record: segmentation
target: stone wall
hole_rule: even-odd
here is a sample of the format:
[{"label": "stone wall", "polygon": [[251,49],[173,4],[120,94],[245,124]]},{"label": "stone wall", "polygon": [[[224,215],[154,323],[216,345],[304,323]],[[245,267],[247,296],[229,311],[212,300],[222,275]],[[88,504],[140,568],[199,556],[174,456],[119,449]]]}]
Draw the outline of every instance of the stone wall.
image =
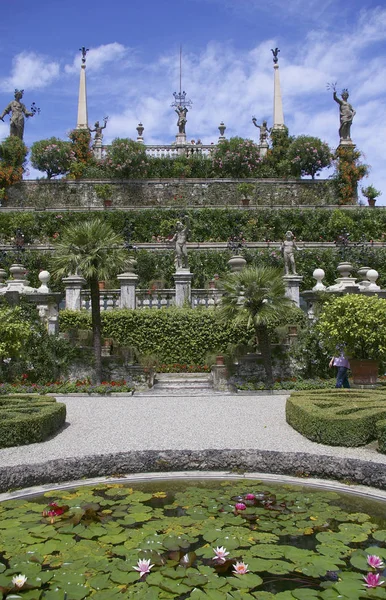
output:
[{"label": "stone wall", "polygon": [[103,200],[97,196],[95,186],[105,182],[112,186],[112,207],[125,208],[188,206],[241,206],[241,198],[236,186],[242,182],[254,183],[255,188],[250,201],[250,206],[284,206],[315,205],[338,205],[338,199],[331,180],[296,180],[252,179],[248,180],[226,179],[151,179],[153,180],[102,181],[27,180],[9,188],[3,206],[8,208],[35,208],[39,209],[62,208],[74,209],[95,208],[104,208]]}]

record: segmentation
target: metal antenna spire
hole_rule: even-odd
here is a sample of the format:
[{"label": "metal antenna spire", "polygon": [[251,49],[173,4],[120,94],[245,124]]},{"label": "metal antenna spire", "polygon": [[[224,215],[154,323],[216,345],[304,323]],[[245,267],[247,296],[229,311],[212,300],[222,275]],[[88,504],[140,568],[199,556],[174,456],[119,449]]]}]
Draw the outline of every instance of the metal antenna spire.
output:
[{"label": "metal antenna spire", "polygon": [[183,107],[181,108],[191,107],[192,103],[186,96],[186,92],[182,90],[182,45],[180,45],[180,63],[179,68],[179,93],[175,92],[173,94],[175,101],[171,105],[171,107]]}]

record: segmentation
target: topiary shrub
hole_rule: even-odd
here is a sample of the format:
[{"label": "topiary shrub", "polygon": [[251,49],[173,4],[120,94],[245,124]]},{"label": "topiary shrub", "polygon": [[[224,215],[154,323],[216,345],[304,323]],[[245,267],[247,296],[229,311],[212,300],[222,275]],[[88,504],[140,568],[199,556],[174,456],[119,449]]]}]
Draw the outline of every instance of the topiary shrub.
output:
[{"label": "topiary shrub", "polygon": [[65,404],[57,403],[55,399],[47,396],[37,397],[33,395],[16,395],[0,397],[0,448],[30,444],[44,441],[59,430],[65,422],[66,414],[66,408]]},{"label": "topiary shrub", "polygon": [[386,393],[381,390],[332,390],[309,390],[301,392],[294,392],[286,402],[286,417],[287,423],[304,436],[313,441],[328,445],[354,447],[364,445],[377,438],[377,422],[386,418]]}]

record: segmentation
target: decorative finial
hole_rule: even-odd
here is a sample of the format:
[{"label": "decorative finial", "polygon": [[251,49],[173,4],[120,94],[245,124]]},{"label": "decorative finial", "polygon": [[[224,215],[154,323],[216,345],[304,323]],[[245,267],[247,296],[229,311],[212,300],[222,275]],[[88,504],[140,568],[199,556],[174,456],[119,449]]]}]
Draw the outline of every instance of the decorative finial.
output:
[{"label": "decorative finial", "polygon": [[273,55],[273,60],[274,64],[277,64],[278,62],[278,54],[280,51],[280,49],[276,47],[275,49],[271,49],[271,51]]},{"label": "decorative finial", "polygon": [[86,56],[88,51],[89,53],[89,49],[88,49],[84,46],[78,50],[82,53],[82,64],[85,64],[86,62]]}]

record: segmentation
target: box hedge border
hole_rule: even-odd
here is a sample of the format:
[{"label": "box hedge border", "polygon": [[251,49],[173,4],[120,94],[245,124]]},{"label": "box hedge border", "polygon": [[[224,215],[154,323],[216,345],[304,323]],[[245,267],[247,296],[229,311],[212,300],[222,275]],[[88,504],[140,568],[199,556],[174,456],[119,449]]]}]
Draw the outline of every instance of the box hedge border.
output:
[{"label": "box hedge border", "polygon": [[353,447],[364,445],[380,437],[379,450],[386,453],[386,420],[386,390],[341,390],[333,389],[331,390],[311,390],[295,392],[288,399],[286,405],[286,420],[294,429],[312,441],[327,445]]},{"label": "box hedge border", "polygon": [[66,408],[65,404],[56,402],[55,398],[25,394],[13,395],[0,397],[0,448],[16,446],[40,442],[44,441],[49,437],[55,433],[64,425],[66,417]]}]

